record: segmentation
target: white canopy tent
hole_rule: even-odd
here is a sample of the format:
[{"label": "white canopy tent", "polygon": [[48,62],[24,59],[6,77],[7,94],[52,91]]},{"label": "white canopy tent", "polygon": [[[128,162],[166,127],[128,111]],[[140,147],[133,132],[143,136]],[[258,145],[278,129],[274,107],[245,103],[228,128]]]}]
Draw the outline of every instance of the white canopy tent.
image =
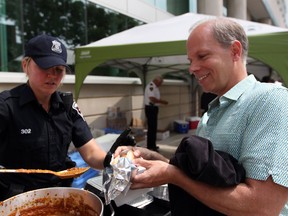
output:
[{"label": "white canopy tent", "polygon": [[[75,94],[77,100],[81,87],[87,75],[96,67],[99,66],[107,65],[135,72],[141,79],[144,84],[156,74],[161,74],[175,72],[189,76],[188,70],[188,63],[186,53],[186,43],[191,27],[197,22],[204,19],[213,18],[212,16],[190,13],[182,15],[165,20],[135,27],[81,47],[75,49],[75,71],[76,75]],[[260,60],[278,72],[284,80],[288,83],[288,33],[287,29],[259,23],[243,20],[233,19],[242,25],[248,35],[250,43],[249,53],[248,55],[254,59]]]}]

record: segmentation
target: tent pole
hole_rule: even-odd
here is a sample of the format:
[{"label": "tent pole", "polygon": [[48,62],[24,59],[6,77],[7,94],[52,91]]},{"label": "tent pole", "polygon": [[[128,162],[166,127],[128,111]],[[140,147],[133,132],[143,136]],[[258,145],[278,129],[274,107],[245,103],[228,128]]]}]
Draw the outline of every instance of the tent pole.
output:
[{"label": "tent pole", "polygon": [[145,92],[145,88],[147,84],[147,74],[148,68],[147,64],[144,64],[143,67],[143,88]]}]

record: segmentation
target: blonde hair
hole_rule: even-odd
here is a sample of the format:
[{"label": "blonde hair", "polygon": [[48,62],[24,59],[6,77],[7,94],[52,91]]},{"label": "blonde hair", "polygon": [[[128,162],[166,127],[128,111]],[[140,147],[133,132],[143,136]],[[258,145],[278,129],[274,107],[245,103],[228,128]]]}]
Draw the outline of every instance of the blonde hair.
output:
[{"label": "blonde hair", "polygon": [[25,69],[24,67],[23,69],[27,76],[28,68],[28,67],[32,59],[31,57],[25,57],[21,60],[23,61],[21,62],[26,61]]}]

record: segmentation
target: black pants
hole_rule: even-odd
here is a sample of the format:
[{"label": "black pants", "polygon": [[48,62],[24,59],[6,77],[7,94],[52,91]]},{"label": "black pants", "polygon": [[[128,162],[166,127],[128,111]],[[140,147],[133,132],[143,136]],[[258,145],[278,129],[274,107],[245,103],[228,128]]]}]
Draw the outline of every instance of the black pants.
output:
[{"label": "black pants", "polygon": [[147,148],[155,150],[156,148],[156,144],[157,126],[158,110],[159,110],[158,106],[147,106],[146,104],[145,109],[145,113],[147,120],[148,131],[147,132]]}]

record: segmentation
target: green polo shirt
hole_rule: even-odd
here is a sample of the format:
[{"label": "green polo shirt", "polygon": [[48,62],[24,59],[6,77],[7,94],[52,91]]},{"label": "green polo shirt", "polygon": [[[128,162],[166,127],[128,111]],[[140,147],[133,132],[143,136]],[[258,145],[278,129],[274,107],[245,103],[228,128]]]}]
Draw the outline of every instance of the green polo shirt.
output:
[{"label": "green polo shirt", "polygon": [[[232,155],[242,163],[246,171],[246,176],[253,179],[260,180],[265,180],[271,175],[274,182],[288,188],[288,89],[277,84],[263,83],[258,82],[252,74],[232,88],[224,95],[212,101],[209,105],[209,109],[203,116],[199,124],[196,134],[211,140],[216,150],[224,151]],[[287,203],[281,215],[288,215],[288,205]]]}]

